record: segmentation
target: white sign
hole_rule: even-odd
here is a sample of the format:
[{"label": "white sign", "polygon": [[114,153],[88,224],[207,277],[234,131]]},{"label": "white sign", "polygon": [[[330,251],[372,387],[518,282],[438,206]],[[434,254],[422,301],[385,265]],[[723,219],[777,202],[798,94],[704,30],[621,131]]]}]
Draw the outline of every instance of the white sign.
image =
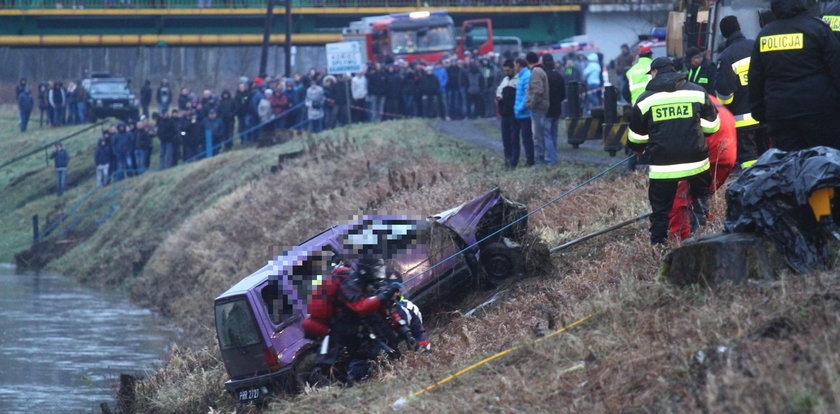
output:
[{"label": "white sign", "polygon": [[335,74],[354,73],[361,72],[364,64],[360,44],[357,42],[348,42],[330,43],[326,44],[327,69],[330,74]]}]

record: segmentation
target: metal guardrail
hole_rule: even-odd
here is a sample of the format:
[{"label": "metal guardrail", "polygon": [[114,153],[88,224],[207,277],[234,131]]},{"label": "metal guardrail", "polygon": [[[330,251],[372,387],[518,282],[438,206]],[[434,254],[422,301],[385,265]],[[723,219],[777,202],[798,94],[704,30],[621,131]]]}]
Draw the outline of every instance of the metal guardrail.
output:
[{"label": "metal guardrail", "polygon": [[[213,9],[226,8],[243,8],[266,9],[266,0],[30,0],[3,0],[1,8],[27,10],[25,9],[86,9],[129,8],[144,9],[149,8],[182,9],[209,8]],[[458,7],[502,7],[547,6],[593,4],[621,4],[625,2],[613,0],[292,0],[294,8],[340,8],[385,7],[435,8]],[[277,0],[277,4],[285,4],[284,0]]]}]

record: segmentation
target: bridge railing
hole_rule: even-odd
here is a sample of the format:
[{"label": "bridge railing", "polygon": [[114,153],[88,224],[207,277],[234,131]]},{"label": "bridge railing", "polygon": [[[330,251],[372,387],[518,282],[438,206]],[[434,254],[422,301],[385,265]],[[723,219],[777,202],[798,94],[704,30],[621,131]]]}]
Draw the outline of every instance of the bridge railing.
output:
[{"label": "bridge railing", "polygon": [[[162,8],[166,9],[225,8],[241,8],[266,9],[266,0],[0,0],[0,9],[133,9]],[[413,8],[482,7],[549,6],[565,5],[587,3],[616,3],[616,1],[597,0],[593,1],[569,0],[293,0],[293,6],[303,8],[348,8],[371,7],[409,7]],[[283,5],[285,0],[279,0],[278,4]]]}]

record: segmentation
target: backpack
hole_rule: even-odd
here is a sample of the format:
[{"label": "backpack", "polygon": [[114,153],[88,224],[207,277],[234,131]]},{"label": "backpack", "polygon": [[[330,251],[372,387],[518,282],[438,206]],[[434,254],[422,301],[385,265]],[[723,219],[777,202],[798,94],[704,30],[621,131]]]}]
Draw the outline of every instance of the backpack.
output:
[{"label": "backpack", "polygon": [[349,267],[339,266],[326,278],[322,284],[318,286],[307,306],[309,315],[302,325],[306,337],[310,339],[320,338],[326,336],[329,332],[329,324],[335,312],[335,304],[337,300],[340,287],[343,281],[350,276],[352,271]]}]

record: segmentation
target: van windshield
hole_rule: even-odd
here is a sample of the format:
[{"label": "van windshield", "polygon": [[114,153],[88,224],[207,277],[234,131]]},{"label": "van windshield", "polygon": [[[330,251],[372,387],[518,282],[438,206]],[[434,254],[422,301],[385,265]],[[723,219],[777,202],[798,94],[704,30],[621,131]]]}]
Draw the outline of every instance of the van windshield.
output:
[{"label": "van windshield", "polygon": [[215,305],[215,316],[217,332],[220,345],[222,350],[245,347],[259,343],[261,339],[249,306],[245,299],[242,299]]}]

